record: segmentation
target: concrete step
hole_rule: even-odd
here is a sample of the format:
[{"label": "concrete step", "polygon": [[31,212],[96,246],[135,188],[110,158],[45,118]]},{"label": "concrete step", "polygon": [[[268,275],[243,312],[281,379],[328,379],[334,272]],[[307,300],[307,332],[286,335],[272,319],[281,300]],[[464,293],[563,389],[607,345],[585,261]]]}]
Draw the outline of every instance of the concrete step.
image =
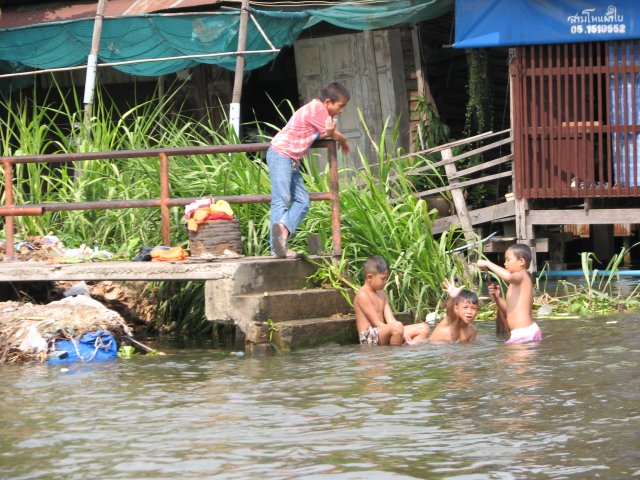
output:
[{"label": "concrete step", "polygon": [[338,291],[329,289],[315,288],[311,289],[276,291],[233,296],[234,308],[246,312],[250,312],[249,318],[256,322],[263,322],[269,320],[276,322],[285,322],[293,320],[324,317],[330,317],[336,314],[349,314],[354,310]]},{"label": "concrete step", "polygon": [[[232,295],[237,295],[284,290],[302,289],[308,286],[308,278],[316,272],[317,268],[310,263],[303,259],[283,259],[269,258],[262,261],[249,264],[243,264],[239,265],[233,276],[233,286]],[[311,257],[320,263],[322,261],[321,257]]]},{"label": "concrete step", "polygon": [[277,351],[284,352],[334,343],[341,344],[357,344],[358,336],[356,331],[355,316],[351,315],[336,315],[332,317],[313,318],[298,320],[292,320],[281,323],[276,323],[272,336],[271,343]]}]

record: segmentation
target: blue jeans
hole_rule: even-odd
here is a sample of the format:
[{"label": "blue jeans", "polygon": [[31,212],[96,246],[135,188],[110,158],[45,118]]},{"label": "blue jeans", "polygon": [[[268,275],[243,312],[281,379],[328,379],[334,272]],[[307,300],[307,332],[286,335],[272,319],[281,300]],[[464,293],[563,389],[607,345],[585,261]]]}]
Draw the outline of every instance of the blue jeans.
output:
[{"label": "blue jeans", "polygon": [[[309,210],[310,202],[308,193],[305,187],[303,178],[299,169],[299,163],[294,164],[291,158],[284,156],[269,148],[267,155],[267,163],[269,170],[272,194],[270,227],[277,223],[283,223],[291,235],[293,234]],[[270,228],[270,241],[271,253],[273,250],[272,228]]]}]

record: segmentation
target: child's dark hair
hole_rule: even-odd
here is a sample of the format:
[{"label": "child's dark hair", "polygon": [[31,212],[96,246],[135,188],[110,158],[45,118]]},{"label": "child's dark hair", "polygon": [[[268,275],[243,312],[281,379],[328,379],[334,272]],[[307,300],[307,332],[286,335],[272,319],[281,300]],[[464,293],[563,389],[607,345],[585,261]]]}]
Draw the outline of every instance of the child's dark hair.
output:
[{"label": "child's dark hair", "polygon": [[389,270],[388,264],[384,258],[380,256],[375,255],[370,257],[364,262],[363,269],[365,275],[369,273],[374,274],[384,273]]},{"label": "child's dark hair", "polygon": [[326,86],[322,91],[320,96],[320,100],[322,101],[327,99],[333,102],[337,102],[341,100],[350,101],[350,93],[341,83],[337,82],[333,82]]},{"label": "child's dark hair", "polygon": [[528,245],[519,243],[512,245],[507,250],[510,251],[519,259],[521,258],[525,260],[525,268],[529,268],[532,258],[532,253],[530,248]]},{"label": "child's dark hair", "polygon": [[463,289],[454,299],[454,305],[458,305],[461,301],[468,301],[475,305],[479,304],[479,299],[475,293],[467,289]]}]

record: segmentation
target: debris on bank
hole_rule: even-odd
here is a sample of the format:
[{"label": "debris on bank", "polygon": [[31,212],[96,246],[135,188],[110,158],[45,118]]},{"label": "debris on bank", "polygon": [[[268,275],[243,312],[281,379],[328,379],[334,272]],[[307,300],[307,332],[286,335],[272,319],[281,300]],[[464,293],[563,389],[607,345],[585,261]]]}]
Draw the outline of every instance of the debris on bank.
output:
[{"label": "debris on bank", "polygon": [[118,345],[124,341],[131,339],[132,331],[120,315],[87,295],[81,294],[43,305],[37,305],[12,301],[8,302],[0,302],[0,363],[16,363],[37,362],[58,363],[64,361],[78,361],[85,362],[103,360],[117,357]]},{"label": "debris on bank", "polygon": [[[77,248],[66,248],[60,238],[52,234],[41,236],[28,236],[26,240],[22,241],[16,239],[14,246],[14,252],[16,260],[23,261],[51,262],[56,263],[77,263],[91,261],[99,261],[110,260],[114,258],[114,254],[106,250],[100,249],[96,244],[92,248],[85,244]],[[6,240],[0,240],[0,252],[4,258],[6,247]]]}]

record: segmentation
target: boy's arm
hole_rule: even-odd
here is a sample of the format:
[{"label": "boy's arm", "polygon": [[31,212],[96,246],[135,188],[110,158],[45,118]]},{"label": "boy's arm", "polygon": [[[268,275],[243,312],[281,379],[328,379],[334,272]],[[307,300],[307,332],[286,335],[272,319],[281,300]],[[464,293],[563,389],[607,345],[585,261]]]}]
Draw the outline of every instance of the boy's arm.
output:
[{"label": "boy's arm", "polygon": [[351,149],[349,144],[348,141],[345,136],[336,130],[333,137],[332,138],[337,141],[340,147],[345,154],[346,154],[350,153]]},{"label": "boy's arm", "polygon": [[337,141],[343,151],[348,154],[350,151],[350,147],[347,140],[345,136],[336,129],[336,120],[332,117],[328,117],[325,121],[325,131],[320,134],[319,138],[330,138]]},{"label": "boy's arm", "polygon": [[385,319],[380,316],[376,310],[372,302],[364,295],[356,294],[354,301],[354,305],[356,312],[356,316],[362,315],[371,326],[378,327],[385,325]]},{"label": "boy's arm", "polygon": [[383,314],[385,323],[390,324],[397,322],[399,322],[395,317],[389,303],[388,299],[385,293],[385,304]]},{"label": "boy's arm", "polygon": [[489,295],[493,298],[496,303],[497,308],[496,329],[497,334],[509,334],[510,330],[506,320],[507,316],[506,301],[502,298],[501,293],[500,284],[494,283],[488,287],[488,291]]},{"label": "boy's arm", "polygon": [[476,264],[480,269],[488,269],[495,273],[503,280],[510,284],[517,284],[521,283],[522,279],[522,272],[510,272],[504,268],[488,260],[484,259],[479,259]]},{"label": "boy's arm", "polygon": [[502,298],[500,284],[494,283],[488,287],[488,291],[489,295],[493,298],[496,303],[499,312],[506,316],[506,301]]},{"label": "boy's arm", "polygon": [[454,280],[445,279],[443,283],[444,290],[448,293],[449,298],[446,304],[446,315],[450,322],[455,318],[454,311],[453,313],[454,305],[454,300],[460,293],[464,288],[463,286],[457,287],[456,288]]}]

